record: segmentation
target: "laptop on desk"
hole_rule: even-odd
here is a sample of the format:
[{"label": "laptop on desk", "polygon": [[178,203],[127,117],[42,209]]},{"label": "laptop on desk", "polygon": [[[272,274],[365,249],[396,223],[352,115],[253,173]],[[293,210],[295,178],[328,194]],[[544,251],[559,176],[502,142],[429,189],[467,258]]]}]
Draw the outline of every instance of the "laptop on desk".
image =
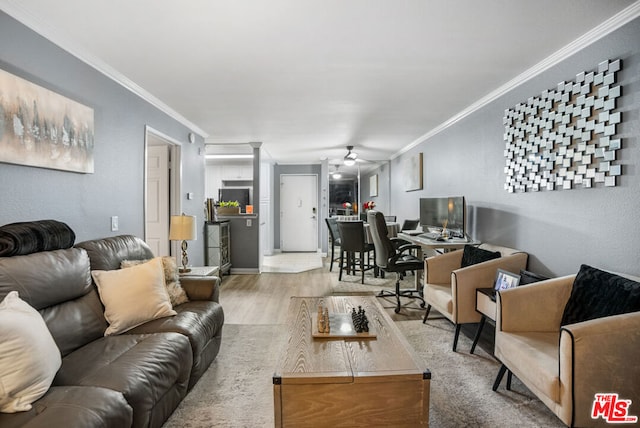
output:
[{"label": "laptop on desk", "polygon": [[492,301],[496,301],[496,295],[497,291],[502,290],[513,288],[519,285],[520,280],[520,276],[511,272],[502,269],[498,269],[496,275],[493,288],[481,288],[477,290],[490,297]]}]

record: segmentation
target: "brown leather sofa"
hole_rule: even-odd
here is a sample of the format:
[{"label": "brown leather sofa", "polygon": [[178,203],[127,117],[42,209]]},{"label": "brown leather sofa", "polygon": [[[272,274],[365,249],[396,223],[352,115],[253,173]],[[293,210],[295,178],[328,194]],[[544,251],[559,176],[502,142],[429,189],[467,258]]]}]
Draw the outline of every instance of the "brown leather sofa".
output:
[{"label": "brown leather sofa", "polygon": [[91,270],[117,270],[123,260],[141,260],[153,258],[152,252],[142,240],[133,236],[123,235],[78,243],[73,248],[0,258],[0,301],[11,291],[18,291],[21,298],[40,312],[62,355],[62,365],[47,393],[34,403],[30,411],[9,414],[0,412],[0,426],[8,428],[24,426],[35,427],[69,426],[96,427],[160,427],[167,419],[215,358],[220,348],[224,313],[218,301],[220,280],[216,277],[183,277],[180,281],[190,301],[174,307],[177,315],[150,321],[119,335],[103,336],[107,325],[102,304],[91,276]]}]

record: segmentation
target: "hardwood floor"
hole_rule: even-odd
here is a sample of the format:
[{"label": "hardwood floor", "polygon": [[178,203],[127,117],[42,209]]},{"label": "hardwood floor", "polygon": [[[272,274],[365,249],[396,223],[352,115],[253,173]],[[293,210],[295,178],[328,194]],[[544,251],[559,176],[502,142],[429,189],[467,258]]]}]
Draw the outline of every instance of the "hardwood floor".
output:
[{"label": "hardwood floor", "polygon": [[[289,303],[290,297],[297,296],[302,297],[331,295],[333,289],[332,285],[337,282],[336,265],[332,274],[328,271],[328,259],[325,259],[323,268],[299,273],[268,273],[244,275],[231,275],[223,277],[220,293],[220,301],[225,311],[225,323],[234,324],[284,324]],[[392,319],[397,320],[407,320],[422,319],[425,311],[417,304],[407,299],[403,299],[406,304],[399,315],[394,313],[394,301],[390,298],[381,298],[380,302]]]},{"label": "hardwood floor", "polygon": [[[264,325],[273,324],[285,324],[290,298],[294,296],[303,297],[332,295],[333,286],[337,281],[337,270],[334,264],[334,272],[329,272],[328,258],[324,258],[322,268],[299,273],[268,273],[245,275],[229,275],[223,277],[220,293],[220,301],[224,310],[226,324]],[[403,306],[399,314],[394,313],[395,299],[386,297],[377,299],[393,321],[423,320],[425,310],[414,300],[402,298]],[[494,326],[492,322],[487,322],[477,345],[492,355],[494,347]],[[462,326],[461,333],[472,341],[477,330],[477,324],[466,324]],[[431,310],[429,319],[441,317],[436,310]],[[454,327],[451,323],[452,339]]]}]

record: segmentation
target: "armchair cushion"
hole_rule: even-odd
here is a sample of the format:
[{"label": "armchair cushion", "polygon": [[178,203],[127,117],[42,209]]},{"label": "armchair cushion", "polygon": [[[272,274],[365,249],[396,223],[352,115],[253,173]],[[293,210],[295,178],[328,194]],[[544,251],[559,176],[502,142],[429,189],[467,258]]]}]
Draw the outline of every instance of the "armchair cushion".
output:
[{"label": "armchair cushion", "polygon": [[567,325],[604,317],[626,313],[640,311],[640,283],[587,265],[582,265],[574,281],[572,291],[564,310],[561,325]]},{"label": "armchair cushion", "polygon": [[465,267],[480,263],[501,257],[501,253],[497,251],[495,252],[487,250],[470,245],[465,245],[462,256],[461,267]]},{"label": "armchair cushion", "polygon": [[559,387],[560,383],[558,370],[559,360],[558,344],[560,334],[555,332],[520,332],[518,333],[504,333],[504,339],[502,343],[502,362],[508,367],[526,367],[527,370],[518,371],[518,377],[528,385],[531,385],[555,402],[559,402]]}]

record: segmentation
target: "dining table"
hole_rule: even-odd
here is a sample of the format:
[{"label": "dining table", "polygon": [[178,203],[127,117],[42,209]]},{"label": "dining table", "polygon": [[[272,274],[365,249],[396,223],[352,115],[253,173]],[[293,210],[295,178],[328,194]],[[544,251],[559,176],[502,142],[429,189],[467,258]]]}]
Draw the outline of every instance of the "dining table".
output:
[{"label": "dining table", "polygon": [[[393,238],[398,236],[401,231],[401,224],[398,222],[386,222],[388,233],[389,238]],[[338,215],[333,217],[337,222],[352,221],[361,221],[359,215]],[[369,244],[373,244],[373,239],[371,235],[370,227],[368,223],[364,222],[363,224],[364,228],[365,242]]]},{"label": "dining table", "polygon": [[[386,224],[388,233],[388,237],[391,238],[397,237],[400,232],[401,226],[398,222],[387,222]],[[370,226],[368,223],[364,223],[365,235],[365,242],[367,243],[374,244],[373,239],[371,233]]]}]

